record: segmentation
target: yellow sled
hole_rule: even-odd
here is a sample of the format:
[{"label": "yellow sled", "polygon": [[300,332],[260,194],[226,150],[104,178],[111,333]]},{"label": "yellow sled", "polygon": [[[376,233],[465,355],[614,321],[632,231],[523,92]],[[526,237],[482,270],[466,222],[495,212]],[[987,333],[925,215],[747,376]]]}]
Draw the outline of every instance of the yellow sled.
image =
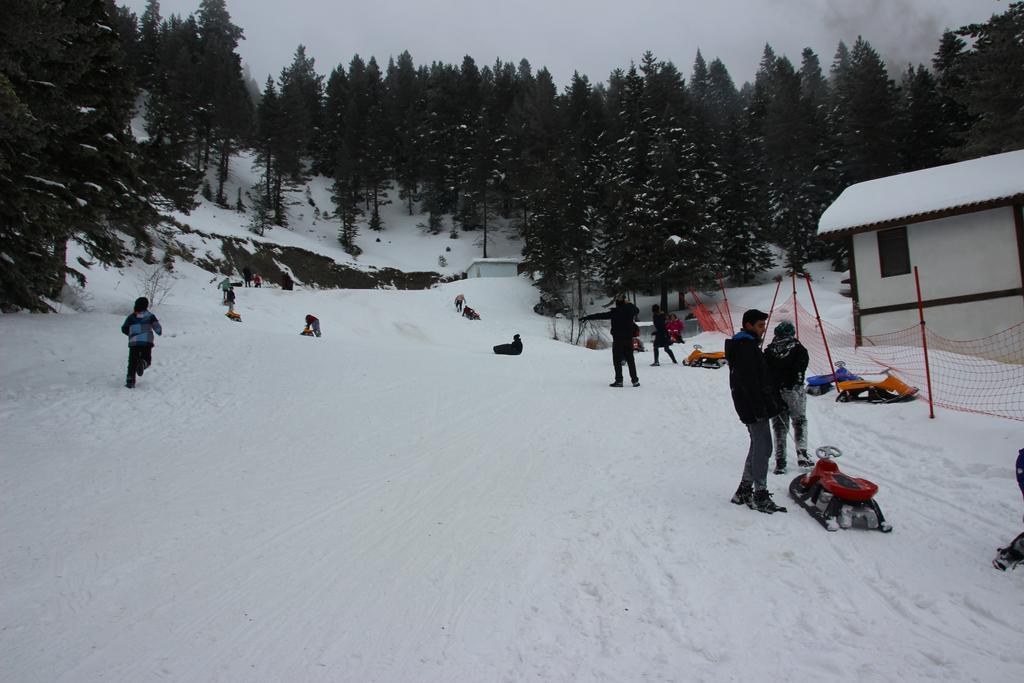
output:
[{"label": "yellow sled", "polygon": [[888,375],[881,381],[873,381],[861,379],[842,381],[838,382],[838,389],[839,393],[836,400],[840,402],[846,402],[856,400],[863,400],[874,403],[887,403],[913,400],[919,391],[918,387],[912,387],[894,376]]},{"label": "yellow sled", "polygon": [[240,322],[242,321],[241,317],[239,313],[233,311],[229,311],[224,315],[230,319],[236,322]]},{"label": "yellow sled", "polygon": [[720,352],[703,352],[701,346],[695,345],[692,352],[683,362],[684,365],[695,367],[702,367],[712,369],[719,369],[726,364],[724,351]]}]

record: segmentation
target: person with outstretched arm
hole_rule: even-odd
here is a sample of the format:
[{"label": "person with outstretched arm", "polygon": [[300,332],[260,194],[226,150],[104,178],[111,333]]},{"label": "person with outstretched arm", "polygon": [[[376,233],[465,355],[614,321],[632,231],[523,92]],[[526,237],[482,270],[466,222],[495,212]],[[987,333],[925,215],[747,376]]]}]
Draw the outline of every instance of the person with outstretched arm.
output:
[{"label": "person with outstretched arm", "polygon": [[635,328],[635,321],[639,311],[637,307],[628,301],[624,292],[616,295],[614,308],[606,312],[593,314],[583,317],[581,321],[599,320],[606,319],[611,321],[613,363],[615,375],[615,380],[608,386],[615,387],[623,387],[623,379],[622,362],[627,363],[633,387],[640,387],[633,352],[633,340]]}]

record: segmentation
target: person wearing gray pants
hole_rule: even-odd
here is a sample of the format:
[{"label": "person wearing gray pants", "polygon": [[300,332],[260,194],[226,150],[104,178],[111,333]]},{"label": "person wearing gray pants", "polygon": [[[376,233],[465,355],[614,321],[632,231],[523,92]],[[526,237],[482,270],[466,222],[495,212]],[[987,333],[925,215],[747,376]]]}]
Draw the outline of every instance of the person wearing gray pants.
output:
[{"label": "person wearing gray pants", "polygon": [[750,443],[740,484],[732,499],[733,504],[746,504],[751,508],[767,513],[786,512],[786,508],[775,505],[767,488],[767,472],[772,450],[772,441],[769,420],[779,413],[780,409],[776,390],[769,377],[760,344],[766,329],[768,314],[752,308],[745,312],[742,319],[742,329],[733,337],[725,342],[725,356],[729,370],[730,389],[735,409],[740,420],[747,428],[750,438]]},{"label": "person wearing gray pants", "polygon": [[806,391],[804,385],[804,378],[809,360],[808,352],[795,336],[795,326],[790,322],[784,320],[775,327],[773,341],[766,346],[763,354],[771,380],[778,393],[781,404],[781,412],[772,419],[776,462],[775,475],[787,472],[786,443],[791,425],[799,467],[809,467],[813,464],[807,453]]}]

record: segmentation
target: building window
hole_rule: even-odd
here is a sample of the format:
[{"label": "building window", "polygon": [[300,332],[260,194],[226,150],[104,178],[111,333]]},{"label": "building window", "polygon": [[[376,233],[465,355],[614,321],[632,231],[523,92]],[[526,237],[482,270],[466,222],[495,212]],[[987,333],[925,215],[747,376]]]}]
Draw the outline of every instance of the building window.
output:
[{"label": "building window", "polygon": [[882,230],[877,233],[881,278],[909,274],[911,270],[906,226],[892,229]]}]

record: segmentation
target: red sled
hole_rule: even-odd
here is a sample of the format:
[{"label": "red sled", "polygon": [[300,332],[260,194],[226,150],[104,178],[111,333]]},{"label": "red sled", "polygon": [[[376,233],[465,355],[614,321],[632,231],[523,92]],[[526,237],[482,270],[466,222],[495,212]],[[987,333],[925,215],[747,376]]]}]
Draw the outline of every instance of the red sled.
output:
[{"label": "red sled", "polygon": [[842,455],[840,450],[832,446],[824,446],[816,450],[819,459],[810,473],[798,475],[791,483],[789,489],[791,497],[825,528],[830,531],[858,527],[886,532],[892,531],[892,526],[887,522],[874,498],[878,490],[877,485],[868,480],[849,476],[841,472],[833,459]]}]

